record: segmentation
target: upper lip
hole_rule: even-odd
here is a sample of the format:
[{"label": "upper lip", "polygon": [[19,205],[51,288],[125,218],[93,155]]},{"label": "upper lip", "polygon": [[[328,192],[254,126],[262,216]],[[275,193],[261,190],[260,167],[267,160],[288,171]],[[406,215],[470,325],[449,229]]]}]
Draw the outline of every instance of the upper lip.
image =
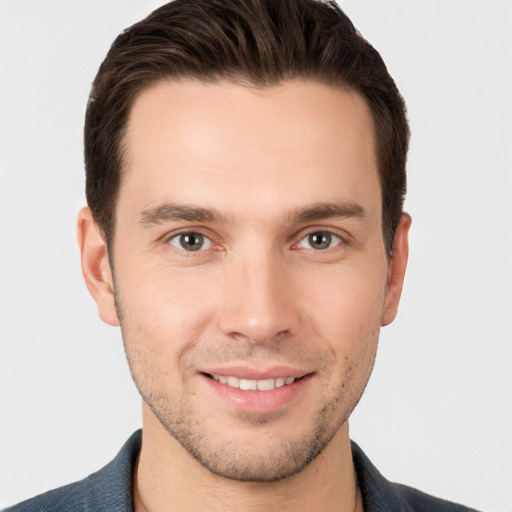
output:
[{"label": "upper lip", "polygon": [[281,377],[293,377],[296,379],[303,377],[311,372],[307,370],[289,366],[277,366],[265,369],[243,366],[216,366],[201,370],[201,373],[224,376],[233,376],[241,379],[256,380],[275,379]]}]

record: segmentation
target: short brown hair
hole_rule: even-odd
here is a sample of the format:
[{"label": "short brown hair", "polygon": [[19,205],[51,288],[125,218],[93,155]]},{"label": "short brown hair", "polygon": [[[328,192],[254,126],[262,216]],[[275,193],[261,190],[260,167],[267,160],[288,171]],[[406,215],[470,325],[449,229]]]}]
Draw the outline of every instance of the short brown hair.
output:
[{"label": "short brown hair", "polygon": [[115,206],[122,178],[123,164],[123,142],[130,110],[137,95],[146,88],[166,78],[194,78],[205,81],[225,79],[257,87],[274,85],[286,79],[303,78],[356,90],[367,100],[374,120],[383,207],[383,234],[388,256],[392,253],[394,236],[402,211],[406,187],[405,170],[409,136],[409,130],[404,102],[379,53],[357,32],[349,18],[334,3],[317,0],[176,0],[159,8],[146,18],[121,33],[113,43],[95,78],[87,108],[84,133],[85,147],[86,191],[88,204],[108,244],[112,241],[115,227]]}]

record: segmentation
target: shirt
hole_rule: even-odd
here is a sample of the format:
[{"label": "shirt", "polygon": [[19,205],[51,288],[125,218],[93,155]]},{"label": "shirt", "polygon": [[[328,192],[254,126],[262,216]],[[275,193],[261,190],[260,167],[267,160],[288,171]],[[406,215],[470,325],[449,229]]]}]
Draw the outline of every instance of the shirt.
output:
[{"label": "shirt", "polygon": [[[3,512],[133,512],[133,481],[134,469],[141,445],[141,429],[130,437],[114,460],[97,472],[82,480],[42,494],[7,509]],[[477,512],[472,509],[436,498],[404,485],[392,483],[385,479],[373,465],[356,443],[352,442],[353,459],[362,496],[365,512]]]}]

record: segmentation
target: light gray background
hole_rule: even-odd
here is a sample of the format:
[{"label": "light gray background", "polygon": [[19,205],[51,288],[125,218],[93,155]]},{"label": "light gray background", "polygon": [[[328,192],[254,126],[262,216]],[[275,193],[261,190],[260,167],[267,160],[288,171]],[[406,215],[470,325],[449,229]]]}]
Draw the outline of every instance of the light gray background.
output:
[{"label": "light gray background", "polygon": [[[383,330],[374,376],[351,421],[352,436],[387,477],[489,511],[512,511],[512,206],[512,157],[512,1],[504,0],[348,0],[341,3],[358,28],[381,52],[407,101],[413,134],[409,163],[409,193],[406,207],[413,217],[410,264],[400,314],[395,324]],[[153,0],[0,0],[0,507],[82,477],[99,468],[113,457],[128,435],[140,425],[139,398],[128,373],[118,330],[102,324],[82,282],[74,232],[75,214],[83,203],[82,120],[90,83],[114,36],[161,3]]]}]

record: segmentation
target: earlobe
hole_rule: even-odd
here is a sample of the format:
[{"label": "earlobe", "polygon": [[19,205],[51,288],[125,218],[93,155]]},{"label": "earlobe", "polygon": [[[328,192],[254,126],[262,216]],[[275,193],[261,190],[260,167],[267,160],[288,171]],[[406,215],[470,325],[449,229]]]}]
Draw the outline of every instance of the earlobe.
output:
[{"label": "earlobe", "polygon": [[396,318],[404,280],[407,265],[409,248],[408,245],[408,235],[412,220],[409,214],[403,212],[395,234],[393,254],[389,263],[387,288],[383,313],[381,323],[382,327],[389,324]]},{"label": "earlobe", "polygon": [[80,249],[82,271],[87,287],[97,304],[99,315],[103,321],[110,325],[119,326],[119,321],[115,305],[113,278],[108,259],[108,253],[106,245],[102,237],[98,226],[95,221],[89,208],[85,207],[79,211],[77,222],[77,236]]}]

